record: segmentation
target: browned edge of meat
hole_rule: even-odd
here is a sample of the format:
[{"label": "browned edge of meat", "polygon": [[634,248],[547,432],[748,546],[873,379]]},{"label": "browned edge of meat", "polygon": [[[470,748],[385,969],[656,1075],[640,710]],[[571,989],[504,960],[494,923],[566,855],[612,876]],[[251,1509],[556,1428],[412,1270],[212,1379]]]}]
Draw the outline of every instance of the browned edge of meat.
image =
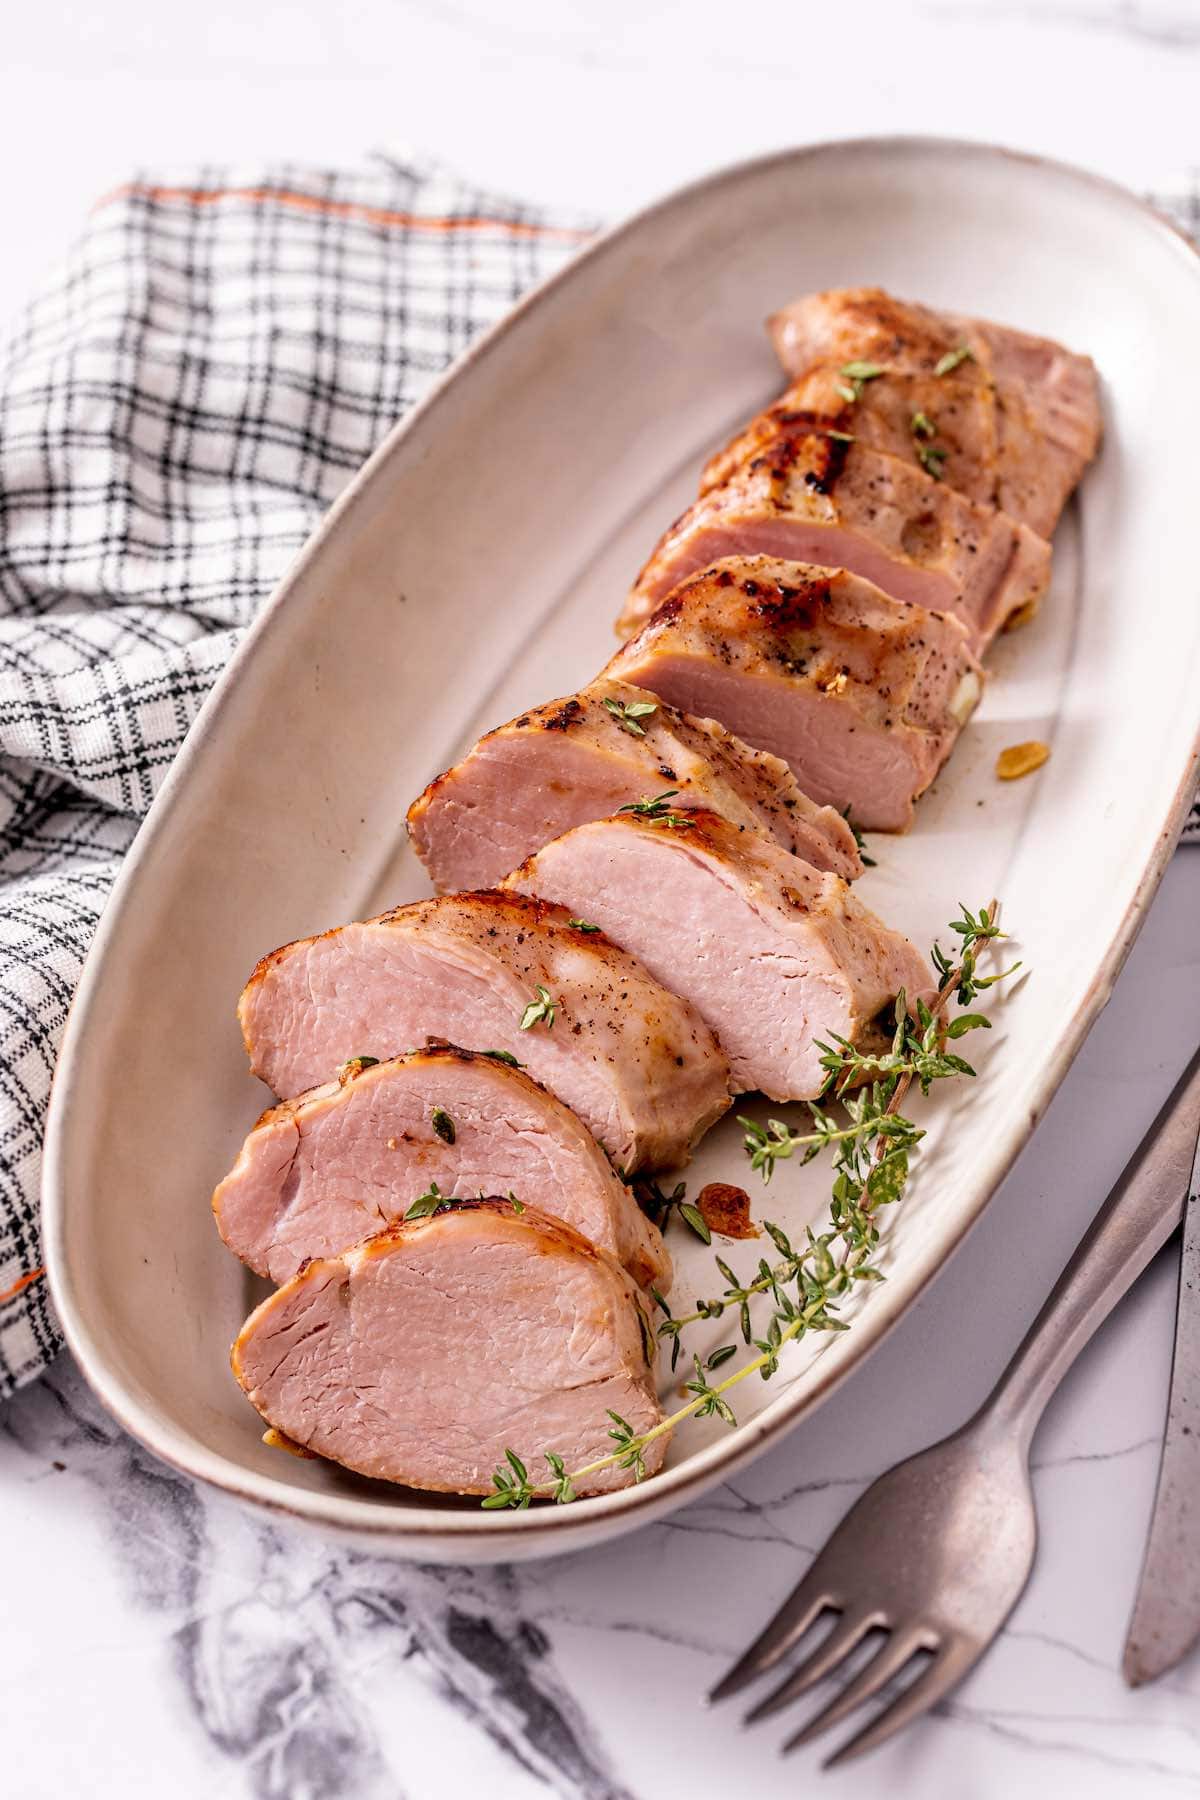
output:
[{"label": "browned edge of meat", "polygon": [[756,416],[706,462],[701,478],[701,495],[719,487],[758,457],[775,457],[786,443],[818,435],[843,438],[918,466],[975,504],[995,507],[1042,538],[1049,539],[1083,468],[1078,456],[1042,436],[1018,392],[1010,391],[1005,401],[971,358],[942,376],[890,366],[862,385],[855,400],[838,365],[819,362],[794,381],[779,400]]},{"label": "browned edge of meat", "polygon": [[[858,404],[873,412],[881,405],[878,385],[893,376],[933,381],[924,408],[938,422],[952,395],[956,404],[974,406],[979,433],[987,427],[980,414],[994,400],[992,426],[997,456],[1017,485],[1015,494],[998,496],[1007,509],[1045,535],[1052,529],[1062,502],[1100,446],[1103,424],[1098,375],[1092,360],[1051,340],[985,320],[943,312],[897,298],[874,286],[807,294],[784,307],[767,322],[779,360],[794,379],[824,364],[842,369],[848,361],[880,368],[886,373],[859,384]],[[1026,486],[1020,487],[1022,459]],[[936,396],[937,412],[927,403]]]},{"label": "browned edge of meat", "polygon": [[1048,586],[1052,553],[1046,541],[991,506],[976,504],[910,462],[822,432],[783,435],[695,503],[667,531],[634,584],[618,624],[619,632],[635,631],[680,581],[725,556],[757,554],[846,570],[867,579],[893,599],[952,614],[962,623],[978,653],[1012,615],[1035,612]]}]

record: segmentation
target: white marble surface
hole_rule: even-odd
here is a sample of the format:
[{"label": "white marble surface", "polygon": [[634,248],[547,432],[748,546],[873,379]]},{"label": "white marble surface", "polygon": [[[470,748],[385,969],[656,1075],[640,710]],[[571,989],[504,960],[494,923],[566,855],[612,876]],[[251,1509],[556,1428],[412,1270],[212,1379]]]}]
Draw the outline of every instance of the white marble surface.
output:
[{"label": "white marble surface", "polygon": [[[0,1411],[0,1792],[25,1797],[246,1796],[273,1800],[635,1795],[662,1800],[803,1784],[817,1772],[815,1749],[779,1765],[782,1722],[740,1734],[735,1707],[706,1714],[699,1696],[782,1597],[856,1492],[891,1461],[956,1425],[984,1393],[1194,1044],[1200,1013],[1200,850],[1177,858],[1110,1007],[1006,1187],[954,1263],[878,1356],[780,1450],[710,1499],[607,1550],[514,1570],[420,1570],[294,1533],[195,1490],[143,1455],[98,1411],[67,1361]],[[186,8],[109,3],[27,9],[7,19],[0,87],[2,310],[18,304],[91,198],[138,163],[265,156],[354,157],[373,145],[420,144],[511,189],[614,213],[716,161],[803,138],[879,129],[923,129],[990,137],[1075,158],[1139,185],[1165,184],[1200,152],[1200,8],[1190,0],[953,0],[827,7],[763,0],[746,16],[711,3],[443,0]],[[1134,1695],[1116,1672],[1150,1504],[1169,1366],[1175,1260],[1168,1252],[1104,1329],[1056,1398],[1035,1448],[1042,1543],[1033,1580],[1001,1641],[945,1708],[870,1761],[824,1779],[821,1792],[982,1800],[1018,1792],[1105,1800],[1200,1789],[1200,1660]]]}]

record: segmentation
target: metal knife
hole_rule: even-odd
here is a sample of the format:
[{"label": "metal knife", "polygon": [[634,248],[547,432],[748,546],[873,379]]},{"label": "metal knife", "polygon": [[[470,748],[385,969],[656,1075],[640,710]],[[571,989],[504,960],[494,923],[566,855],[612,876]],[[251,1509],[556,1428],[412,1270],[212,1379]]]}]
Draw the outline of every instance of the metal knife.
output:
[{"label": "metal knife", "polygon": [[1177,1315],[1167,1421],[1147,1547],[1123,1655],[1122,1674],[1131,1687],[1152,1680],[1180,1662],[1200,1636],[1200,1140],[1198,1136],[1185,1212]]}]

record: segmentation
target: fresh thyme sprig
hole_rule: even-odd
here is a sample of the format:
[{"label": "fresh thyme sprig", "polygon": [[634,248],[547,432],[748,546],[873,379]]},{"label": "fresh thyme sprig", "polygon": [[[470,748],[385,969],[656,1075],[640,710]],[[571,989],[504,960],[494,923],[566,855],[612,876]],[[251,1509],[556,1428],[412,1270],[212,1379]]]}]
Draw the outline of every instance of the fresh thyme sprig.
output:
[{"label": "fresh thyme sprig", "polygon": [[[403,1216],[405,1222],[421,1219],[468,1203],[473,1204],[469,1197],[442,1194],[437,1183],[433,1182],[426,1192],[413,1201]],[[522,1214],[526,1207],[510,1189],[506,1196],[515,1213]],[[481,1193],[477,1199],[482,1200],[489,1197]]]},{"label": "fresh thyme sprig", "polygon": [[669,803],[681,791],[674,787],[654,797],[644,796],[637,801],[625,804],[618,808],[618,813],[630,813],[665,825],[671,829],[688,829],[695,823],[688,814],[671,810]]},{"label": "fresh thyme sprig", "polygon": [[779,1119],[769,1119],[765,1128],[747,1116],[737,1115],[737,1122],[745,1128],[744,1147],[750,1158],[752,1171],[762,1173],[764,1184],[769,1183],[777,1161],[790,1159],[797,1148],[802,1148],[801,1166],[810,1161],[831,1145],[866,1135],[878,1124],[880,1130],[892,1130],[891,1123],[847,1102],[853,1122],[842,1128],[831,1115],[822,1111],[816,1102],[809,1102],[809,1112],[815,1128],[811,1133],[795,1132]]},{"label": "fresh thyme sprig", "polygon": [[[965,1012],[948,1021],[945,1015],[952,1000],[968,1006],[981,990],[1013,974],[1021,963],[986,978],[976,974],[978,947],[1002,936],[994,901],[976,915],[964,906],[949,928],[962,939],[958,962],[951,961],[936,942],[930,955],[940,979],[932,1008],[918,1000],[914,1018],[902,993],[896,1000],[894,1034],[888,1051],[862,1052],[835,1035],[835,1047],[821,1044],[821,1061],[828,1074],[826,1091],[841,1101],[849,1122],[843,1127],[817,1103],[808,1103],[814,1130],[796,1133],[780,1120],[769,1120],[765,1128],[749,1118],[738,1116],[746,1132],[744,1147],[754,1169],[769,1183],[775,1164],[801,1151],[802,1164],[836,1144],[831,1210],[834,1233],[821,1240],[808,1233],[809,1244],[797,1256],[778,1227],[763,1222],[786,1261],[775,1270],[762,1260],[757,1278],[743,1288],[718,1259],[718,1267],[730,1284],[718,1300],[698,1301],[695,1312],[660,1326],[659,1336],[675,1337],[686,1324],[719,1315],[728,1305],[741,1308],[744,1338],[750,1341],[746,1303],[753,1294],[771,1291],[798,1278],[807,1259],[820,1261],[832,1238],[841,1237],[855,1250],[872,1247],[879,1234],[871,1217],[876,1207],[899,1199],[909,1174],[909,1156],[925,1133],[898,1111],[913,1081],[927,1094],[935,1080],[975,1075],[970,1063],[945,1048],[945,1041],[991,1025],[983,1014]],[[880,1278],[859,1258],[855,1280]]]},{"label": "fresh thyme sprig", "polygon": [[1022,965],[1019,961],[1008,968],[986,977],[979,977],[976,971],[978,945],[1006,935],[999,930],[994,903],[991,909],[982,909],[977,919],[966,907],[961,907],[960,917],[950,923],[950,929],[962,938],[958,964],[954,966],[936,941],[930,955],[939,978],[939,996],[951,984],[954,989],[954,996],[960,1006],[969,1006],[978,994],[1014,974]]},{"label": "fresh thyme sprig", "polygon": [[568,1503],[577,1497],[561,1457],[555,1453],[545,1453],[544,1457],[554,1479],[537,1487],[530,1481],[527,1467],[511,1449],[505,1452],[508,1467],[497,1470],[493,1477],[495,1491],[481,1501],[484,1509],[494,1509],[504,1507],[527,1508],[536,1494],[547,1495],[559,1503]]},{"label": "fresh thyme sprig", "polygon": [[[975,965],[980,948],[1002,936],[995,900],[975,914],[964,907],[949,928],[961,939],[957,961],[935,944],[931,958],[940,978],[932,1007],[921,1002],[910,1012],[903,994],[897,997],[893,1038],[887,1051],[862,1054],[840,1037],[821,1051],[828,1087],[844,1107],[849,1124],[841,1127],[823,1107],[809,1103],[815,1130],[797,1134],[779,1120],[764,1128],[742,1118],[750,1162],[769,1180],[775,1163],[802,1151],[802,1162],[836,1145],[828,1231],[817,1234],[807,1227],[804,1242],[796,1248],[778,1225],[762,1222],[782,1260],[774,1267],[763,1257],[753,1278],[742,1282],[723,1258],[714,1259],[726,1286],[718,1297],[698,1300],[692,1313],[675,1318],[659,1293],[653,1297],[665,1316],[657,1335],[671,1342],[672,1370],[680,1355],[680,1334],[689,1325],[736,1308],[743,1340],[759,1353],[718,1383],[710,1383],[697,1357],[686,1404],[639,1436],[612,1413],[617,1450],[571,1472],[572,1486],[613,1465],[633,1470],[636,1481],[645,1477],[645,1449],[691,1415],[717,1416],[733,1426],[737,1420],[725,1396],[738,1383],[757,1373],[765,1381],[777,1372],[783,1347],[811,1331],[843,1331],[849,1328],[836,1309],[857,1284],[884,1279],[871,1257],[880,1235],[876,1212],[901,1198],[910,1172],[910,1155],[925,1133],[898,1110],[914,1081],[927,1093],[934,1080],[975,1073],[968,1063],[945,1048],[947,1041],[991,1024],[982,1014],[946,1015],[953,1000],[968,1006],[980,991],[1013,974],[1020,965],[980,978]],[[503,1468],[494,1475],[495,1491],[483,1504],[495,1507],[527,1505],[533,1497],[559,1497],[552,1482],[515,1487]],[[772,1312],[762,1337],[754,1337],[750,1301],[763,1293],[771,1296]],[[724,1345],[709,1358],[707,1373],[728,1360],[737,1347]]]}]

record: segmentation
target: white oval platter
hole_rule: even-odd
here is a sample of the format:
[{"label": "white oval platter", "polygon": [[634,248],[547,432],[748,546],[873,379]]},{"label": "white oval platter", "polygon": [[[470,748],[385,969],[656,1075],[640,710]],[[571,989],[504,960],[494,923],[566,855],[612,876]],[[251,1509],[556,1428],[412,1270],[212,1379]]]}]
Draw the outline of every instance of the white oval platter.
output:
[{"label": "white oval platter", "polygon": [[[1160,877],[1197,780],[1200,708],[1200,586],[1193,445],[1200,409],[1200,367],[1189,348],[1200,309],[1200,262],[1174,230],[1129,195],[1082,172],[983,146],[903,138],[818,145],[735,167],[676,194],[600,241],[479,345],[377,451],[306,548],[204,709],[124,868],[79,988],[59,1066],[46,1145],[45,1224],[51,1287],[70,1346],[100,1397],[128,1430],[169,1463],[243,1498],[420,1558],[477,1561],[534,1556],[595,1542],[670,1510],[730,1474],[826,1398],[943,1265],[1027,1139],[1107,996]],[[256,957],[281,942],[428,891],[403,837],[406,802],[484,728],[582,683],[606,660],[622,591],[660,530],[691,496],[701,457],[782,385],[761,329],[765,314],[800,291],[858,282],[1027,328],[1092,353],[1104,378],[1106,445],[1057,536],[1054,592],[1035,624],[1000,642],[985,703],[907,838],[873,840],[879,862],[860,889],[882,915],[926,945],[957,908],[999,895],[1029,974],[995,1005],[996,1029],[972,1039],[982,1074],[929,1108],[930,1136],[909,1196],[887,1221],[886,1283],[863,1290],[848,1333],[805,1340],[773,1381],[740,1386],[736,1430],[709,1419],[678,1431],[665,1473],[639,1487],[573,1505],[511,1513],[383,1486],[270,1450],[230,1374],[227,1349],[257,1290],[215,1236],[207,1199],[265,1098],[246,1070],[233,1005]],[[789,1230],[824,1215],[822,1168],[782,1167],[765,1194],[749,1176],[734,1124],[707,1141],[693,1178],[739,1180]],[[1051,743],[1051,761],[1032,779],[1000,785],[991,772],[999,748],[1032,737]],[[707,1249],[675,1234],[678,1302],[719,1286]],[[759,1245],[729,1246],[729,1261],[753,1268]],[[699,1348],[731,1336],[715,1322]]]}]

